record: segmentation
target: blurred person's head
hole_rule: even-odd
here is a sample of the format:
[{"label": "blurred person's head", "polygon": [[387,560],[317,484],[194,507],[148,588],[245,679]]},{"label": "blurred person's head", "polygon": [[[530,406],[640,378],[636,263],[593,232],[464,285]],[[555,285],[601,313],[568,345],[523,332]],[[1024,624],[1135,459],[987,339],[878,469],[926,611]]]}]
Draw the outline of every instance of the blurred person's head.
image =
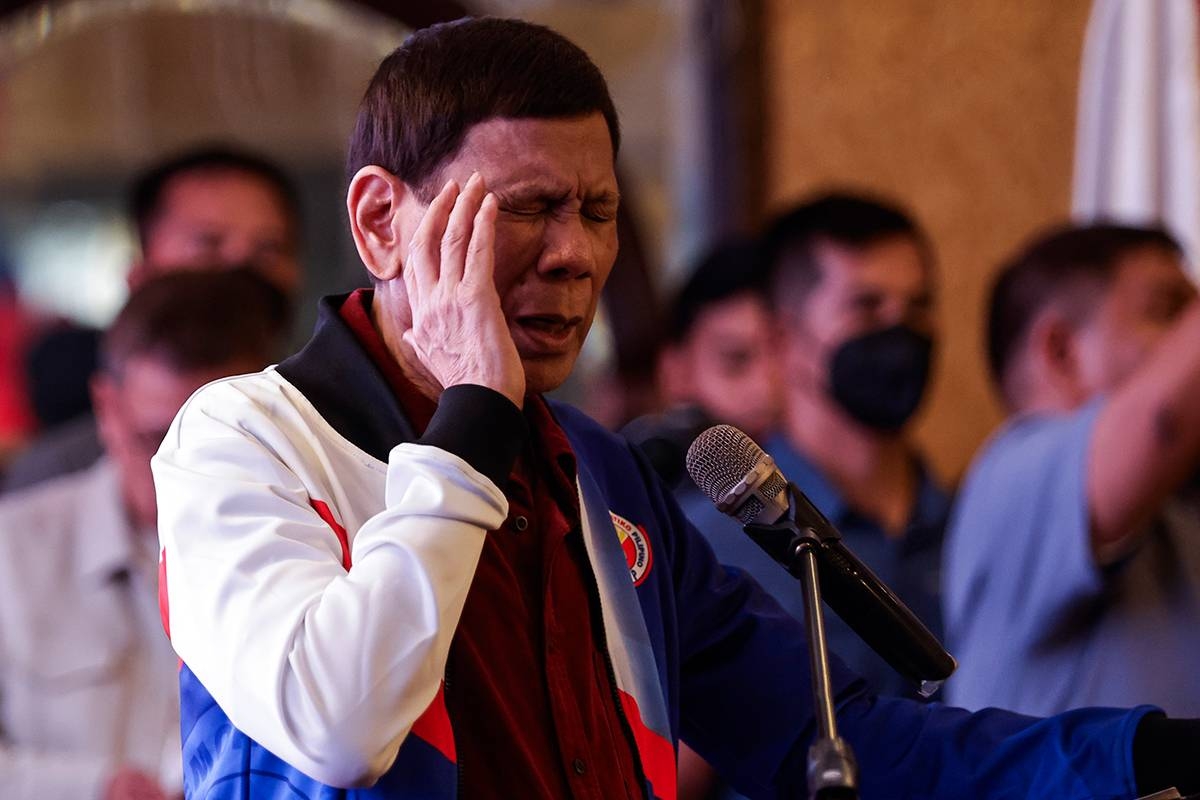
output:
[{"label": "blurred person's head", "polygon": [[620,140],[616,113],[602,74],[582,50],[554,31],[523,21],[485,18],[461,20],[420,30],[383,61],[365,93],[348,151],[347,170],[351,180],[347,203],[355,244],[376,285],[374,303],[380,314],[401,328],[412,324],[403,275],[408,246],[433,197],[451,179],[463,187],[476,170],[499,201],[495,227],[495,286],[532,393],[558,387],[570,372],[590,325],[617,252],[616,211],[619,198],[613,165]]},{"label": "blurred person's head", "polygon": [[918,408],[927,386],[937,332],[934,310],[936,288],[932,252],[925,234],[905,211],[883,200],[850,193],[828,193],[793,208],[775,220],[766,234],[766,256],[771,269],[770,293],[781,336],[786,391],[789,398],[800,396],[826,407],[864,429],[889,435],[902,429]]},{"label": "blurred person's head", "polygon": [[119,475],[123,498],[132,523],[142,528],[155,525],[156,505],[150,462],[177,412],[192,393],[205,384],[222,377],[264,369],[276,354],[287,326],[287,301],[278,288],[247,268],[180,272],[150,279],[138,286],[101,340],[100,365],[91,382],[94,408],[102,442]]},{"label": "blurred person's head", "polygon": [[779,373],[772,333],[771,313],[763,295],[765,288],[759,249],[755,243],[734,241],[717,246],[703,259],[676,296],[671,313],[668,339],[658,358],[658,378],[664,398],[670,404],[695,404],[711,421],[731,424],[754,436],[764,434],[775,421],[779,407]]},{"label": "blurred person's head", "polygon": [[278,166],[257,155],[225,147],[206,147],[181,154],[148,169],[132,184],[129,210],[139,239],[141,255],[130,274],[130,285],[170,272],[203,268],[226,268],[250,264],[290,297],[295,294],[303,276],[298,257],[300,228],[298,199],[292,183]]},{"label": "blurred person's head", "polygon": [[1010,411],[1069,410],[1121,385],[1169,329],[1197,292],[1185,273],[1180,245],[1163,229],[1097,224],[1057,228],[1036,238],[1002,268],[991,292],[987,325],[987,351],[990,371]]}]

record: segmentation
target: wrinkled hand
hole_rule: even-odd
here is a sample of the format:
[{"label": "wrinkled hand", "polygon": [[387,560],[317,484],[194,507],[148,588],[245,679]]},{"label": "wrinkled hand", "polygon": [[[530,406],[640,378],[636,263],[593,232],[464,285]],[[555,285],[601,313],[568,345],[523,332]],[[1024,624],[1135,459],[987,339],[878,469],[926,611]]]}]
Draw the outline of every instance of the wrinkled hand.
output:
[{"label": "wrinkled hand", "polygon": [[451,180],[432,202],[413,237],[403,272],[412,318],[412,328],[402,335],[424,366],[443,388],[459,384],[478,384],[503,394],[520,407],[525,393],[524,370],[504,316],[494,281],[494,247],[497,201],[476,172],[462,189]]},{"label": "wrinkled hand", "polygon": [[168,800],[167,795],[154,778],[139,770],[129,767],[125,767],[120,769],[111,777],[104,796],[105,800]]}]

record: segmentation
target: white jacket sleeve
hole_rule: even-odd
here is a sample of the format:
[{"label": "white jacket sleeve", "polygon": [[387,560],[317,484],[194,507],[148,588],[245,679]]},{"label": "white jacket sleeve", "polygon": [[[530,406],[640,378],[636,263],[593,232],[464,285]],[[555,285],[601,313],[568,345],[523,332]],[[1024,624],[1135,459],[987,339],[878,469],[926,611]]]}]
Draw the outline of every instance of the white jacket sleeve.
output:
[{"label": "white jacket sleeve", "polygon": [[353,540],[351,571],[342,568],[340,547],[327,524],[312,510],[308,489],[265,437],[246,428],[271,425],[266,414],[235,410],[240,395],[217,383],[200,392],[181,412],[153,463],[166,568],[170,634],[176,651],[236,726],[262,746],[320,782],[339,787],[370,785],[390,767],[405,735],[434,698],[487,531],[500,527],[507,514],[507,501],[496,485],[460,458],[438,448],[406,443],[392,449],[387,466],[385,508],[359,528]]}]

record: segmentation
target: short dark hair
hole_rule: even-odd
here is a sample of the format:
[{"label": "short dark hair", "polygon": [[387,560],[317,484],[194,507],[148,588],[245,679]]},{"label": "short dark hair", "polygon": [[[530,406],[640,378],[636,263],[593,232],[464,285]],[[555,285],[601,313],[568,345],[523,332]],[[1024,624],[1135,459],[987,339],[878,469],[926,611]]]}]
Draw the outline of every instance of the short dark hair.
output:
[{"label": "short dark hair", "polygon": [[365,92],[348,148],[347,175],[351,179],[363,166],[376,165],[388,170],[414,189],[422,201],[429,201],[436,192],[435,180],[443,164],[455,156],[471,126],[495,118],[570,119],[598,111],[605,118],[615,158],[620,140],[618,117],[603,75],[582,49],[549,28],[518,20],[490,18],[466,18],[416,31],[381,63]]},{"label": "short dark hair", "polygon": [[1094,307],[1095,291],[1104,289],[1111,281],[1120,262],[1135,250],[1158,248],[1173,254],[1182,253],[1179,243],[1160,227],[1134,227],[1101,223],[1086,225],[1067,225],[1054,228],[1037,236],[1001,267],[990,293],[987,323],[987,353],[990,372],[997,386],[1003,391],[1005,376],[1036,318],[1051,304],[1067,302],[1065,309],[1077,325],[1085,322]]},{"label": "short dark hair", "polygon": [[225,145],[206,145],[179,153],[150,167],[135,179],[129,191],[129,213],[134,222],[139,239],[144,245],[162,208],[164,197],[172,181],[184,175],[235,172],[255,177],[271,188],[292,223],[293,230],[298,232],[299,218],[299,201],[295,186],[280,167],[266,158],[250,152]]},{"label": "short dark hair", "polygon": [[278,352],[290,323],[290,306],[283,292],[247,266],[229,270],[205,269],[170,273],[150,279],[135,290],[104,335],[100,347],[100,365],[106,373],[119,378],[128,362],[135,357],[153,357],[181,372],[216,368],[242,358],[257,359],[265,366]]},{"label": "short dark hair", "polygon": [[895,237],[909,238],[916,244],[925,263],[932,262],[931,249],[925,233],[909,215],[898,206],[872,195],[850,191],[828,191],[803,202],[777,217],[768,227],[764,237],[764,257],[770,268],[772,294],[779,303],[794,304],[805,297],[821,280],[821,269],[816,256],[816,246],[821,243],[829,243],[857,250],[863,249]]},{"label": "short dark hair", "polygon": [[752,293],[760,297],[765,296],[765,265],[758,242],[750,239],[732,239],[718,244],[707,252],[674,298],[669,319],[668,340],[679,344],[689,335],[698,317],[710,306],[745,293]]}]

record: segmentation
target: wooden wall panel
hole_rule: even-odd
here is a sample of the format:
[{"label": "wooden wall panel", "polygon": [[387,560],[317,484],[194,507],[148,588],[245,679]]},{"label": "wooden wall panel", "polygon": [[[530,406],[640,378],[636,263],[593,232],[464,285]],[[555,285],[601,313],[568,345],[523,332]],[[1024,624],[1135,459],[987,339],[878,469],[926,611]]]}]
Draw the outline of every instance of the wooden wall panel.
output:
[{"label": "wooden wall panel", "polygon": [[945,3],[934,0],[838,1],[769,0],[764,48],[767,82],[766,158],[768,207],[775,210],[816,189],[834,184],[866,187],[902,200],[927,227],[938,251],[941,283],[942,356],[933,392],[925,407],[917,434],[939,474],[955,480],[1001,415],[983,366],[982,305],[996,264],[1036,229],[1065,217],[1069,209],[1078,68],[1090,0],[1009,0],[1005,2]]}]

